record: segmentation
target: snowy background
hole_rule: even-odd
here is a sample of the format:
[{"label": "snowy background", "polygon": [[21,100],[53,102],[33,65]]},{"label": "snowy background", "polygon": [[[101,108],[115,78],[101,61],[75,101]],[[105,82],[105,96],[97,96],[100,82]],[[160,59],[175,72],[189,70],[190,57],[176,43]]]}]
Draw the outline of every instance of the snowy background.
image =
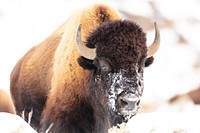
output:
[{"label": "snowy background", "polygon": [[145,88],[142,101],[144,103],[149,103],[153,102],[159,105],[163,104],[169,98],[176,94],[184,93],[200,86],[200,0],[183,0],[185,1],[177,0],[114,0],[110,1],[96,0],[85,1],[67,0],[0,0],[0,88],[6,90],[9,94],[9,76],[14,66],[21,56],[22,56],[33,46],[43,41],[46,37],[63,23],[73,11],[82,6],[91,4],[92,3],[108,3],[120,10],[124,18],[135,19],[144,29],[147,34],[147,44],[151,43],[154,37],[153,23],[155,20],[160,28],[161,38],[161,47],[154,57],[155,57],[154,64],[145,69],[144,78]]}]

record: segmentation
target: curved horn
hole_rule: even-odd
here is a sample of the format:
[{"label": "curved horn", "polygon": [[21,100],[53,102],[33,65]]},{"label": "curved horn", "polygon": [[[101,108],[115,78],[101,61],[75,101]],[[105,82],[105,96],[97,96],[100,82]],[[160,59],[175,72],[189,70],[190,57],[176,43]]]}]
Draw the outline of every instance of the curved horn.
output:
[{"label": "curved horn", "polygon": [[81,56],[82,56],[88,59],[93,60],[96,56],[96,48],[89,48],[84,45],[81,38],[81,24],[80,24],[77,30],[76,38],[76,42],[77,50],[80,52]]},{"label": "curved horn", "polygon": [[155,21],[154,23],[155,29],[155,38],[153,43],[151,43],[153,44],[148,47],[147,55],[147,58],[152,56],[156,53],[159,48],[160,44],[160,32],[158,28],[157,29],[157,25]]}]

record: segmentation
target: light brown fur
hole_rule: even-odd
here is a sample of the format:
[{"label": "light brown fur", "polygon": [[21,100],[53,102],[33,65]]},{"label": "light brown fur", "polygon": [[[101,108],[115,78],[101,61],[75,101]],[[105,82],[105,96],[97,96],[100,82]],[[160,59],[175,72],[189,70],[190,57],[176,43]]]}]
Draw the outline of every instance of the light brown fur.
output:
[{"label": "light brown fur", "polygon": [[[77,97],[81,98],[87,96],[84,92],[85,85],[87,81],[87,77],[91,75],[91,71],[81,68],[79,64],[78,65],[77,60],[80,56],[80,55],[76,48],[76,41],[75,43],[76,34],[68,34],[71,33],[76,33],[76,32],[78,28],[79,24],[82,24],[82,40],[85,41],[89,34],[98,26],[102,23],[102,19],[95,19],[99,17],[97,13],[98,8],[101,7],[103,11],[104,10],[110,14],[109,18],[106,18],[111,20],[120,19],[120,18],[116,11],[109,7],[105,5],[100,6],[95,5],[94,7],[91,7],[91,10],[83,11],[78,11],[74,13],[76,14],[71,16],[65,24],[66,25],[65,29],[61,29],[66,31],[68,31],[67,32],[63,34],[61,42],[56,50],[53,62],[53,67],[52,69],[53,75],[50,94],[49,93],[49,98],[47,101],[47,105],[53,106],[52,107],[45,110],[45,112],[50,112],[55,115],[55,114],[60,113],[56,111],[57,109],[63,111],[67,108],[73,108],[74,104],[78,102],[76,94],[80,95]],[[60,103],[63,99],[63,97],[67,99],[68,100],[68,104],[60,104],[64,106],[61,106],[55,110],[54,106],[58,104],[58,100]],[[64,89],[65,87],[66,86],[69,93],[66,93]],[[76,15],[81,17],[72,17]],[[55,98],[50,98],[53,97]]]}]

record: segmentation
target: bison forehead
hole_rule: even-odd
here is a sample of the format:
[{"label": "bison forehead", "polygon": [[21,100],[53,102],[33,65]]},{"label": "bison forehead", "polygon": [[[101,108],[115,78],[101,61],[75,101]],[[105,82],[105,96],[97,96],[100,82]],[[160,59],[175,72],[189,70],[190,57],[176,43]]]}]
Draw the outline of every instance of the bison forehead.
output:
[{"label": "bison forehead", "polygon": [[106,22],[104,23],[100,26],[92,33],[91,34],[87,40],[86,45],[89,47],[96,47],[96,53],[97,57],[104,57],[108,58],[114,62],[117,64],[115,65],[137,62],[141,61],[142,59],[146,57],[147,50],[146,41],[146,35],[143,31],[141,27],[134,22],[133,22],[126,20],[116,20],[114,21]]}]

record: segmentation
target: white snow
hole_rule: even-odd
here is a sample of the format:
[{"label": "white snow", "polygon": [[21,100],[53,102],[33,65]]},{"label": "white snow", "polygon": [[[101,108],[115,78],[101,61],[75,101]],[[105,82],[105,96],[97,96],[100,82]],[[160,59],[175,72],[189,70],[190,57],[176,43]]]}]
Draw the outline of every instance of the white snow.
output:
[{"label": "white snow", "polygon": [[22,118],[17,115],[9,114],[11,113],[0,112],[0,129],[1,133],[37,133],[30,125],[25,122]]}]

